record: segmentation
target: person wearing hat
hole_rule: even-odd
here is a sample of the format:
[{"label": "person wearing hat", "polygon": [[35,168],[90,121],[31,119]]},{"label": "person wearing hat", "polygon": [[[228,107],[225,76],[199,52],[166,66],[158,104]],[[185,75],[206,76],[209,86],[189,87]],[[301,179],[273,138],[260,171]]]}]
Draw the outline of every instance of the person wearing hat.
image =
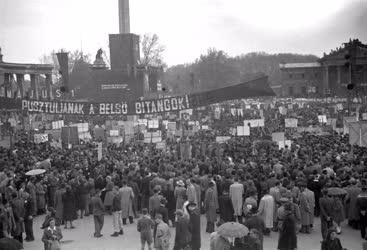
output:
[{"label": "person wearing hat", "polygon": [[321,227],[321,231],[323,239],[325,239],[327,235],[327,232],[329,228],[332,224],[332,220],[333,206],[334,203],[332,198],[328,196],[328,192],[327,188],[324,187],[322,190],[322,196],[320,199],[320,211]]},{"label": "person wearing hat", "polygon": [[284,205],[285,215],[282,225],[279,230],[278,246],[277,249],[280,250],[293,250],[297,249],[297,244],[296,225],[296,221],[293,215],[291,203],[287,203]]},{"label": "person wearing hat", "polygon": [[178,180],[180,181],[177,181],[177,186],[175,187],[174,194],[176,201],[176,209],[182,209],[183,207],[183,205],[186,199],[186,189],[183,181],[182,180]]},{"label": "person wearing hat", "polygon": [[186,205],[186,209],[188,213],[190,221],[191,229],[191,234],[192,234],[190,246],[191,246],[191,250],[199,250],[201,247],[201,229],[200,214],[201,212],[199,207],[194,203],[190,203]]},{"label": "person wearing hat", "polygon": [[157,250],[169,250],[170,241],[171,235],[169,227],[166,223],[164,223],[163,219],[161,214],[156,214],[156,219],[155,217],[156,225],[156,229],[154,245]]},{"label": "person wearing hat", "polygon": [[367,229],[367,184],[364,179],[362,183],[362,192],[358,195],[357,200],[357,205],[360,216],[360,227],[361,237],[367,240],[366,227]]},{"label": "person wearing hat", "polygon": [[98,188],[97,190],[96,188],[94,196],[92,197],[91,202],[93,209],[94,222],[95,228],[94,237],[98,238],[103,236],[101,233],[104,223],[104,205],[100,196],[101,196],[101,192]]},{"label": "person wearing hat", "polygon": [[149,213],[153,219],[155,217],[155,213],[158,208],[160,207],[161,201],[162,196],[159,194],[160,190],[158,187],[155,187],[153,190],[154,194],[149,198]]},{"label": "person wearing hat", "polygon": [[313,224],[312,219],[313,219],[314,203],[314,197],[312,192],[312,195],[308,195],[306,189],[306,183],[302,183],[299,184],[300,190],[301,192],[299,198],[299,204],[301,215],[301,224],[302,226],[300,232],[303,233],[309,234],[311,229],[310,230],[310,225]]},{"label": "person wearing hat", "polygon": [[206,231],[207,233],[211,233],[214,232],[216,217],[217,217],[216,212],[218,202],[217,201],[217,197],[215,192],[214,191],[214,183],[212,182],[210,182],[207,190],[205,196],[204,203],[206,214],[207,222]]},{"label": "person wearing hat", "polygon": [[167,201],[162,195],[160,198],[160,205],[159,207],[155,209],[154,214],[158,214],[158,213],[162,215],[163,219],[163,221],[167,224],[169,224],[168,213],[168,209],[166,207]]},{"label": "person wearing hat", "polygon": [[187,247],[188,247],[191,242],[191,230],[192,232],[191,225],[189,220],[190,219],[186,217],[181,209],[177,209],[175,213],[177,217],[175,228],[176,228],[176,232],[174,246],[173,250],[183,250]]},{"label": "person wearing hat", "polygon": [[263,248],[263,233],[265,229],[265,225],[263,220],[257,214],[257,206],[247,205],[248,213],[247,218],[244,223],[244,225],[250,230],[256,229],[259,233],[258,235],[259,237],[260,245],[260,249],[258,250],[262,250]]},{"label": "person wearing hat", "polygon": [[327,233],[326,239],[322,241],[321,250],[343,250],[340,240],[337,236],[337,233],[335,229],[329,229]]},{"label": "person wearing hat", "polygon": [[150,250],[152,249],[151,244],[153,243],[152,230],[153,226],[154,228],[154,222],[151,218],[148,213],[148,209],[147,208],[143,208],[142,211],[142,216],[139,220],[138,218],[137,226],[137,230],[140,234],[141,244],[141,249],[143,250],[145,249],[145,245],[147,242],[148,248]]},{"label": "person wearing hat", "polygon": [[345,202],[347,207],[348,214],[347,212],[348,221],[348,225],[355,229],[358,229],[358,224],[360,217],[357,205],[357,199],[358,195],[362,192],[362,190],[357,184],[357,183],[356,179],[352,178],[349,181],[350,185],[346,188],[347,194],[345,198]]}]

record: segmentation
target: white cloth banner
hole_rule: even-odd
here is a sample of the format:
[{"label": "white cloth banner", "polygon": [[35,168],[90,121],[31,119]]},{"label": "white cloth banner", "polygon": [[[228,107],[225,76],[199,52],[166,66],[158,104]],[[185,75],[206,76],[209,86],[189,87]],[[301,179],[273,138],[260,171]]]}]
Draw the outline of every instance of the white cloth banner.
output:
[{"label": "white cloth banner", "polygon": [[264,119],[253,119],[251,120],[244,120],[244,126],[248,126],[249,123],[251,128],[260,127],[264,127]]},{"label": "white cloth banner", "polygon": [[237,136],[249,136],[250,134],[250,127],[246,125],[242,126],[237,126]]}]

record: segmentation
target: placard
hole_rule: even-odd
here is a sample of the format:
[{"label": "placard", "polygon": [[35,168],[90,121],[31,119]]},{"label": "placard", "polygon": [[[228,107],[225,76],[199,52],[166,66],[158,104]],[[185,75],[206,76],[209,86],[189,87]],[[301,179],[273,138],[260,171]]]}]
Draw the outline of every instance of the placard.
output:
[{"label": "placard", "polygon": [[250,134],[250,127],[246,125],[242,126],[237,126],[237,136],[249,136]]},{"label": "placard", "polygon": [[216,138],[216,142],[222,144],[220,143],[224,143],[231,139],[231,137],[229,136],[217,136]]},{"label": "placard", "polygon": [[285,141],[285,136],[284,132],[274,132],[276,133],[272,133],[272,141],[277,142],[281,141]]},{"label": "placard", "polygon": [[38,144],[43,143],[48,141],[48,134],[34,134],[34,143]]},{"label": "placard", "polygon": [[64,125],[64,121],[62,120],[58,120],[60,121],[53,121],[52,124],[52,129],[56,130],[57,129],[61,129]]},{"label": "placard", "polygon": [[250,120],[244,120],[244,126],[248,126],[249,122],[250,123],[250,127],[252,128],[259,127],[264,127],[264,119],[252,119]]},{"label": "placard", "polygon": [[319,123],[326,124],[327,123],[327,119],[326,115],[318,115],[318,119]]},{"label": "placard", "polygon": [[209,126],[207,125],[203,125],[201,126],[202,130],[209,130]]},{"label": "placard", "polygon": [[111,130],[110,131],[109,130],[110,134],[111,137],[118,136],[119,136],[119,130]]},{"label": "placard", "polygon": [[156,149],[165,150],[166,148],[166,142],[164,141],[159,141],[161,142],[157,142],[156,145]]},{"label": "placard", "polygon": [[298,119],[296,118],[286,118],[285,121],[285,127],[288,128],[296,128],[298,125]]},{"label": "placard", "polygon": [[168,122],[167,125],[168,130],[171,131],[176,131],[176,122]]},{"label": "placard", "polygon": [[158,129],[159,127],[159,123],[158,119],[151,119],[153,120],[148,120],[148,128],[154,129]]}]

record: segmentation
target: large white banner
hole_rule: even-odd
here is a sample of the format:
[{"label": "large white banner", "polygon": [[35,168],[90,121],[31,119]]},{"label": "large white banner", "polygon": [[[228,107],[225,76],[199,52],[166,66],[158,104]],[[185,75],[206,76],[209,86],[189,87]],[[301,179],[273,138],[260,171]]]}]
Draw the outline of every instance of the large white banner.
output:
[{"label": "large white banner", "polygon": [[244,120],[244,126],[248,126],[249,123],[251,128],[260,127],[264,127],[264,119],[253,119],[251,120]]}]

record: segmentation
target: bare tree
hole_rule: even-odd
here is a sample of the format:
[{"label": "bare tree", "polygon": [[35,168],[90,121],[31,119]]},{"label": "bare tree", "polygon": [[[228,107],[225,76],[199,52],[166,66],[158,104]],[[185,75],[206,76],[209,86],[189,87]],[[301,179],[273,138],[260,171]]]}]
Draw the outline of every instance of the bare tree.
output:
[{"label": "bare tree", "polygon": [[144,34],[142,42],[142,53],[141,64],[146,66],[150,65],[151,66],[165,66],[165,64],[163,61],[163,53],[165,49],[166,48],[162,45],[160,43],[158,35],[154,34]]}]

